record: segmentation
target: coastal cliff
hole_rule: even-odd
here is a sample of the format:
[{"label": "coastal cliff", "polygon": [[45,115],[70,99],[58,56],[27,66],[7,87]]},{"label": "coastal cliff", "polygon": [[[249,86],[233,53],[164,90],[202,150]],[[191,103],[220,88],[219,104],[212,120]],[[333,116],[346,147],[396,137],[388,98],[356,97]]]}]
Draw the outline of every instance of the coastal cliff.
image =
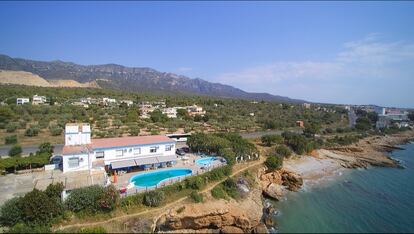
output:
[{"label": "coastal cliff", "polygon": [[277,225],[272,217],[277,211],[262,198],[267,198],[278,201],[282,200],[289,191],[295,192],[299,190],[306,184],[318,183],[322,180],[340,175],[342,171],[354,168],[366,168],[370,166],[392,167],[401,168],[398,162],[387,154],[394,149],[401,149],[395,145],[406,143],[414,138],[414,131],[408,131],[403,133],[389,136],[376,136],[365,138],[354,144],[346,146],[327,148],[314,151],[311,155],[307,155],[286,159],[282,169],[268,172],[265,165],[258,169],[254,180],[257,186],[250,186],[245,197],[237,200],[233,199],[214,199],[210,194],[206,194],[204,203],[181,204],[164,212],[155,221],[155,232],[165,233],[265,233],[270,228]]}]

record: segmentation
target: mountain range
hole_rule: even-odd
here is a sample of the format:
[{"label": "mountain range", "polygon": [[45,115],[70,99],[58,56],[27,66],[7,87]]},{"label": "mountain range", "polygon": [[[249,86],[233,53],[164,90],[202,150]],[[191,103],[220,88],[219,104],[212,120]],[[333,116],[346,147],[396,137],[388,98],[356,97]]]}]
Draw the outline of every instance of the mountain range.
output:
[{"label": "mountain range", "polygon": [[49,82],[67,80],[83,83],[96,83],[99,87],[126,91],[139,92],[146,91],[191,94],[230,98],[237,98],[254,100],[277,101],[282,102],[301,103],[306,101],[265,93],[252,93],[227,85],[209,82],[199,78],[191,78],[181,75],[165,72],[161,72],[151,68],[145,67],[128,67],[116,64],[90,65],[81,65],[70,62],[65,62],[58,60],[49,62],[15,58],[5,55],[0,55],[0,70],[29,72],[48,81]]}]

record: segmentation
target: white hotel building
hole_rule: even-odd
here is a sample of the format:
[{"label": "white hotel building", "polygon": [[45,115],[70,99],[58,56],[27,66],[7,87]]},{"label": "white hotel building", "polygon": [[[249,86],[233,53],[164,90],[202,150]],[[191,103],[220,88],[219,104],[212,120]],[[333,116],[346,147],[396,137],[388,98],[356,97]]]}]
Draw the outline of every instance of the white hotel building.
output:
[{"label": "white hotel building", "polygon": [[114,169],[143,168],[141,169],[164,167],[174,164],[177,159],[175,152],[175,141],[164,135],[141,136],[113,138],[91,139],[91,129],[89,124],[67,124],[65,128],[65,145],[62,152],[63,160],[63,172],[80,171],[90,170],[89,171]]}]

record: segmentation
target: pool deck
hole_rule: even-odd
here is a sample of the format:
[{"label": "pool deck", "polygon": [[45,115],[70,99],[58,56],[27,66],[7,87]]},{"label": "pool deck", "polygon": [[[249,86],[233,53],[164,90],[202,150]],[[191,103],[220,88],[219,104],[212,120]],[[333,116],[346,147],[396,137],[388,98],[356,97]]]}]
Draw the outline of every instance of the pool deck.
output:
[{"label": "pool deck", "polygon": [[[142,192],[146,190],[150,190],[173,183],[174,183],[183,179],[182,177],[169,179],[162,181],[158,186],[145,188],[141,187],[140,188],[133,186],[127,186],[131,183],[129,181],[131,177],[148,172],[154,172],[160,170],[179,168],[184,168],[192,170],[192,174],[188,176],[201,174],[210,170],[213,168],[219,167],[225,165],[225,163],[223,163],[218,160],[212,162],[210,169],[201,169],[202,166],[196,165],[195,160],[203,158],[203,157],[197,155],[192,153],[187,153],[184,155],[190,159],[187,160],[177,159],[177,163],[171,167],[161,168],[153,170],[147,171],[132,172],[117,176],[117,183],[114,183],[115,186],[120,189],[123,188],[127,188],[127,195],[133,194],[138,192]],[[111,177],[111,181],[113,181],[113,177]]]}]

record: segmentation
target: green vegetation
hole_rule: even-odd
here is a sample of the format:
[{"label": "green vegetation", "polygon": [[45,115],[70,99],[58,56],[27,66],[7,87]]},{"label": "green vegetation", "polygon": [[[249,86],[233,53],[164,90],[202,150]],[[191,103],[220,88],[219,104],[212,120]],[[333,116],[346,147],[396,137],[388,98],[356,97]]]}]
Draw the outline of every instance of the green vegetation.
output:
[{"label": "green vegetation", "polygon": [[145,193],[143,203],[148,206],[154,207],[158,207],[159,206],[163,203],[165,199],[165,195],[163,191],[159,190],[153,190],[155,191],[150,191]]},{"label": "green vegetation", "polygon": [[5,139],[5,144],[9,145],[12,144],[16,144],[18,142],[17,137],[16,135],[9,135],[11,136],[6,136]]},{"label": "green vegetation", "polygon": [[290,157],[292,153],[292,152],[287,146],[283,145],[280,145],[275,148],[275,154],[280,156],[284,158]]},{"label": "green vegetation", "polygon": [[53,146],[49,143],[43,143],[39,145],[39,150],[33,155],[31,154],[27,157],[20,157],[22,151],[20,146],[13,146],[10,150],[9,155],[14,157],[9,158],[0,159],[0,170],[8,172],[15,172],[16,170],[37,168],[42,167],[46,164],[48,164],[53,151]]},{"label": "green vegetation", "polygon": [[216,186],[211,190],[211,192],[212,196],[217,199],[226,199],[227,196],[225,190],[224,192],[223,186],[224,185],[220,184]]},{"label": "green vegetation", "polygon": [[273,144],[279,144],[283,142],[283,137],[279,135],[273,134],[271,135],[265,135],[261,137],[261,141],[263,145],[267,146],[271,146]]},{"label": "green vegetation", "polygon": [[0,208],[0,221],[2,225],[11,227],[10,232],[20,232],[30,230],[35,230],[38,232],[49,232],[49,225],[63,217],[64,211],[64,207],[61,201],[60,196],[62,186],[52,184],[47,187],[46,191],[42,191],[35,189],[21,197],[16,197],[9,200]]},{"label": "green vegetation", "polygon": [[72,191],[67,199],[66,198],[65,204],[68,209],[76,213],[77,212],[95,213],[100,212],[106,212],[110,211],[114,209],[118,206],[120,201],[119,194],[115,187],[112,185],[104,188],[97,185],[76,189]]},{"label": "green vegetation", "polygon": [[283,136],[285,140],[285,144],[291,148],[296,154],[301,155],[305,153],[310,153],[312,150],[320,148],[323,144],[323,143],[322,139],[316,140],[313,138],[309,138],[303,135],[290,132],[285,132],[281,134]]},{"label": "green vegetation", "polygon": [[190,197],[195,203],[199,203],[203,202],[203,198],[202,194],[201,194],[196,191],[193,191],[190,193]]},{"label": "green vegetation", "polygon": [[[21,144],[36,144],[34,136],[47,137],[47,141],[54,143],[61,143],[63,130],[66,123],[71,122],[86,122],[92,125],[94,137],[112,137],[126,134],[135,135],[139,134],[162,133],[169,131],[182,129],[186,132],[201,132],[205,131],[226,132],[254,131],[265,129],[283,129],[295,126],[295,121],[299,119],[309,122],[313,121],[321,125],[332,125],[336,127],[346,124],[346,120],[342,121],[344,115],[343,110],[326,104],[326,111],[318,110],[314,108],[307,109],[298,104],[284,105],[274,102],[266,102],[252,103],[246,100],[226,99],[203,96],[197,96],[169,94],[132,93],[101,89],[61,88],[35,87],[12,85],[1,85],[0,100],[9,104],[0,107],[0,137],[4,138],[11,133],[6,131],[13,131]],[[98,98],[109,97],[119,100],[131,100],[137,103],[144,101],[156,101],[165,100],[167,107],[180,106],[186,106],[196,104],[202,106],[206,111],[206,116],[190,116],[183,110],[178,110],[178,118],[169,119],[159,111],[153,112],[149,119],[140,119],[137,106],[116,105],[108,106],[97,104],[90,104],[88,108],[70,104],[84,97]],[[30,97],[35,94],[43,95],[56,101],[60,105],[16,105],[14,100],[18,97]],[[255,113],[254,117],[250,117],[249,113]],[[129,126],[136,126],[131,131]]]},{"label": "green vegetation", "polygon": [[105,228],[98,226],[99,227],[83,228],[78,231],[78,233],[92,233],[90,234],[95,233],[107,233],[107,230],[106,232]]},{"label": "green vegetation", "polygon": [[226,160],[229,165],[233,165],[236,161],[236,157],[241,156],[246,157],[244,156],[257,154],[257,150],[255,146],[247,140],[242,138],[240,135],[232,133],[220,133],[212,134],[196,133],[191,136],[187,143],[193,152],[200,152],[210,154],[216,154],[221,156],[226,159]]},{"label": "green vegetation", "polygon": [[21,156],[22,151],[22,147],[19,145],[13,145],[15,146],[11,146],[13,147],[9,150],[8,155],[12,157],[19,156]]},{"label": "green vegetation", "polygon": [[280,169],[283,165],[283,158],[279,156],[275,155],[269,155],[266,160],[265,163],[269,171],[272,171]]}]

